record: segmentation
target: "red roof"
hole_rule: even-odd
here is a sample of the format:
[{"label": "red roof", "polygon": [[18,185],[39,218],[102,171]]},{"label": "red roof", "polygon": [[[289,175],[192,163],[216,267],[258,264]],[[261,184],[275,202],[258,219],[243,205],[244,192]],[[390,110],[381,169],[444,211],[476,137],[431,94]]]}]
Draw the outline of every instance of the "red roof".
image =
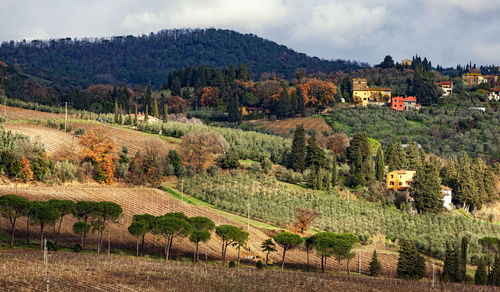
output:
[{"label": "red roof", "polygon": [[438,82],[437,84],[438,86],[445,85],[450,85],[451,86],[452,85],[452,81],[444,81],[442,82]]},{"label": "red roof", "polygon": [[500,92],[500,88],[491,88],[490,91],[493,92]]},{"label": "red roof", "polygon": [[407,101],[415,101],[416,103],[417,100],[415,96],[407,96],[409,97],[405,97],[404,100]]}]

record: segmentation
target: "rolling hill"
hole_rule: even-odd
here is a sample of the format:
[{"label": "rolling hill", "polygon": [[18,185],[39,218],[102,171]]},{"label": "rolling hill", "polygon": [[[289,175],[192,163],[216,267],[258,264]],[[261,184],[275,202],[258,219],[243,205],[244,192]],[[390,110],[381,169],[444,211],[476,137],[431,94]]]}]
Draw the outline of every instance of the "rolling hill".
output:
[{"label": "rolling hill", "polygon": [[293,77],[296,68],[304,68],[310,73],[322,72],[327,73],[335,71],[352,71],[365,65],[343,60],[330,61],[308,56],[273,42],[251,34],[242,34],[231,30],[209,29],[166,30],[141,36],[116,36],[109,38],[93,38],[73,39],[69,38],[45,41],[40,40],[15,42],[4,42],[0,47],[0,60],[14,64],[25,73],[48,81],[57,87],[68,88],[75,86],[87,87],[92,84],[103,83],[124,84],[146,84],[149,80],[155,88],[166,82],[168,73],[175,69],[190,65],[204,65],[214,67],[227,66],[231,64],[246,64],[255,79],[265,72],[274,72],[288,78]]}]

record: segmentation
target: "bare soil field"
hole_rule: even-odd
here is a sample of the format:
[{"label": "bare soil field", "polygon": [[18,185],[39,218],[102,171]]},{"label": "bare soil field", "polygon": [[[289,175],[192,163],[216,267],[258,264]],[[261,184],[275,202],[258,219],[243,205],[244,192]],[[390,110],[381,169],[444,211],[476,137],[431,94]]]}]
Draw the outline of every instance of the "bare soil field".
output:
[{"label": "bare soil field", "polygon": [[291,129],[295,129],[297,124],[303,124],[306,131],[310,129],[314,129],[318,135],[324,131],[331,132],[331,128],[328,125],[322,118],[306,117],[301,117],[299,118],[292,118],[280,120],[273,121],[265,120],[259,120],[258,122],[263,124],[265,128],[273,130],[276,134],[285,134],[289,133]]},{"label": "bare soil field", "polygon": [[[491,287],[441,283],[437,281],[433,290],[430,281],[407,281],[395,279],[358,277],[359,276],[338,276],[328,273],[327,274],[269,270],[258,270],[254,268],[224,268],[219,266],[181,262],[164,263],[157,260],[111,255],[79,254],[64,252],[49,252],[48,259],[49,264],[48,268],[50,282],[49,287],[51,291],[399,291],[495,291]],[[41,251],[0,251],[0,291],[46,291],[46,274]]]}]

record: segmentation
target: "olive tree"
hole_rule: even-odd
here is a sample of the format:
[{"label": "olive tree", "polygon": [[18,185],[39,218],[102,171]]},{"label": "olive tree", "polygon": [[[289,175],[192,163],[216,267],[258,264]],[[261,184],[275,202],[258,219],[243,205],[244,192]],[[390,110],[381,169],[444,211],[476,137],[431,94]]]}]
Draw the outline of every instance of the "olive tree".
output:
[{"label": "olive tree", "polygon": [[30,202],[26,198],[11,194],[7,194],[0,197],[0,215],[8,220],[10,224],[11,230],[10,234],[11,234],[10,248],[12,248],[14,243],[15,231],[15,225],[18,218],[26,215],[29,210]]},{"label": "olive tree", "polygon": [[283,252],[281,268],[282,270],[284,267],[285,259],[287,251],[295,248],[299,246],[303,241],[303,240],[299,235],[291,233],[291,232],[284,231],[274,236],[274,239],[276,243],[280,245],[283,249]]}]

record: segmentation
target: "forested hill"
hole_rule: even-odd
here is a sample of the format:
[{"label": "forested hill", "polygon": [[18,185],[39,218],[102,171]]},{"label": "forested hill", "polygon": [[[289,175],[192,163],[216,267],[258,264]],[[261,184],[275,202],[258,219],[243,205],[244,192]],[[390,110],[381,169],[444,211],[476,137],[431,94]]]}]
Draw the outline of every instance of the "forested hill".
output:
[{"label": "forested hill", "polygon": [[342,60],[330,61],[308,56],[251,34],[241,34],[235,31],[214,29],[185,30],[164,30],[154,34],[139,36],[124,36],[96,39],[73,39],[69,38],[46,41],[3,42],[0,48],[0,59],[13,64],[17,63],[24,72],[51,81],[55,86],[66,88],[77,86],[86,87],[96,83],[129,84],[145,84],[150,80],[153,87],[158,87],[166,81],[168,72],[189,65],[205,65],[215,67],[244,63],[255,79],[265,72],[275,72],[287,78],[293,77],[295,70],[301,67],[306,68],[309,73],[339,71],[349,71],[359,68],[361,64]]}]

